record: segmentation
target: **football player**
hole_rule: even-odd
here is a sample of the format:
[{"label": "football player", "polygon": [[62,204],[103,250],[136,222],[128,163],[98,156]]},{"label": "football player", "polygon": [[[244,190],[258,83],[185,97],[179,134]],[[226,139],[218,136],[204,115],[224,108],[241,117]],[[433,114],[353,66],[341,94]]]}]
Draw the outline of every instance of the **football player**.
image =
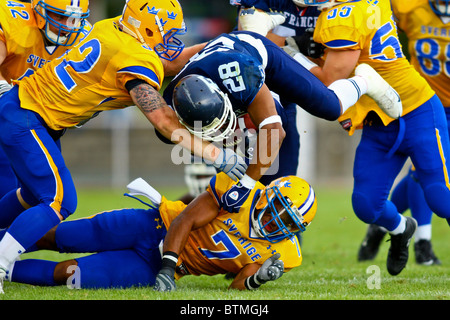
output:
[{"label": "football player", "polygon": [[376,99],[392,117],[400,116],[401,112],[401,104],[396,93],[375,71],[366,69],[350,79],[337,80],[327,88],[304,67],[275,44],[263,36],[252,32],[238,31],[228,34],[223,34],[212,40],[186,64],[182,70],[171,82],[163,92],[167,103],[172,105],[180,120],[189,131],[205,140],[225,142],[235,131],[237,118],[248,113],[259,134],[257,136],[257,153],[240,182],[225,195],[227,197],[236,191],[238,196],[228,200],[229,210],[238,210],[249,191],[271,166],[276,158],[285,135],[281,118],[276,107],[278,100],[273,98],[273,93],[295,103],[313,115],[328,120],[335,120],[363,94],[369,94]]},{"label": "football player", "polygon": [[[305,54],[314,58],[319,58],[323,52],[323,46],[319,45],[312,41],[312,46],[308,45],[308,39],[312,37],[312,33],[315,23],[320,12],[314,7],[299,7],[291,0],[271,1],[273,0],[230,0],[230,4],[234,5],[238,7],[238,23],[237,30],[252,31],[265,36],[276,44],[281,47],[285,47],[287,41],[298,50],[300,46]],[[283,167],[274,174],[267,173],[259,180],[264,184],[283,175],[297,175],[300,152],[300,136],[297,127],[297,105],[288,101],[281,96],[280,99],[281,106],[277,104],[277,110],[282,118],[283,128],[286,134],[279,152],[278,159],[274,162]],[[277,20],[281,16],[282,20]],[[282,116],[283,112],[286,116]]]},{"label": "football player", "polygon": [[[412,1],[392,0],[391,4],[398,26],[407,36],[411,64],[427,81],[443,103],[447,121],[450,119],[450,70],[447,70],[448,60],[446,53],[450,45],[448,38],[448,33],[450,29],[450,7],[448,1],[440,1],[416,0]],[[431,242],[432,234],[431,226],[432,212],[426,201],[413,165],[406,176],[401,180],[392,193],[391,200],[397,207],[400,213],[410,208],[412,217],[418,221],[418,228],[415,235],[414,247],[416,263],[424,265],[436,265],[441,263],[433,251]],[[378,252],[379,246],[386,232],[381,228],[375,225],[370,225],[365,238],[358,253],[358,261],[373,260]]]},{"label": "football player", "polygon": [[245,170],[245,162],[231,150],[220,149],[191,135],[178,121],[174,112],[164,101],[159,92],[164,76],[164,64],[182,59],[189,51],[184,50],[184,45],[178,36],[186,32],[180,4],[174,0],[160,0],[153,5],[144,0],[127,0],[121,16],[97,22],[87,36],[76,46],[58,58],[51,61],[31,75],[15,82],[17,84],[0,100],[0,144],[7,156],[20,183],[23,199],[27,199],[28,210],[12,206],[6,202],[1,203],[0,212],[16,209],[17,216],[0,243],[0,280],[5,277],[9,264],[50,229],[75,211],[77,203],[75,187],[60,150],[55,142],[66,128],[82,123],[103,111],[136,105],[153,125],[167,138],[203,157],[235,179],[239,178]]},{"label": "football player", "polygon": [[176,289],[175,280],[187,275],[214,275],[229,272],[238,273],[229,288],[254,290],[266,282],[278,279],[281,275],[302,263],[301,249],[293,232],[305,230],[316,214],[317,200],[311,186],[301,178],[293,176],[280,178],[265,187],[258,183],[237,215],[223,209],[221,197],[235,182],[222,172],[210,180],[209,187],[187,206],[180,201],[170,201],[160,195],[140,178],[129,184],[130,196],[145,195],[151,200],[150,209],[124,209],[105,212],[86,218],[61,223],[44,236],[33,248],[79,253],[94,252],[90,255],[61,262],[28,259],[15,262],[8,275],[8,280],[36,285],[67,285],[73,288],[104,288],[140,286],[152,286],[159,291],[171,291]]},{"label": "football player", "polygon": [[[0,19],[1,23],[0,34],[0,96],[10,90],[12,80],[24,77],[45,65],[48,61],[58,57],[81,40],[91,27],[86,19],[89,15],[88,0],[75,1],[65,0],[34,0],[29,2],[19,1],[1,1],[0,6]],[[2,148],[0,148],[0,198],[10,191],[16,192],[17,186],[17,180]],[[0,228],[8,226],[10,222],[0,223]],[[0,218],[9,219],[4,213]],[[17,197],[13,193],[10,197]]]},{"label": "football player", "polygon": [[348,109],[339,119],[343,127],[353,134],[355,129],[362,128],[362,136],[356,152],[354,164],[354,187],[352,197],[353,208],[359,219],[368,224],[374,223],[387,229],[392,237],[387,259],[387,270],[392,275],[397,275],[404,269],[408,260],[408,246],[417,228],[416,219],[402,216],[388,197],[394,181],[408,157],[412,160],[430,208],[442,218],[450,219],[450,189],[449,178],[445,160],[450,156],[450,146],[444,109],[441,102],[424,78],[411,65],[404,56],[395,27],[389,0],[369,1],[298,0],[306,5],[317,5],[321,11],[314,34],[314,41],[321,43],[327,47],[324,65],[311,68],[312,72],[326,84],[349,75],[355,70],[367,64],[373,67],[400,95],[403,106],[403,115],[397,120],[381,112],[375,102],[368,96],[362,97],[355,106]]}]

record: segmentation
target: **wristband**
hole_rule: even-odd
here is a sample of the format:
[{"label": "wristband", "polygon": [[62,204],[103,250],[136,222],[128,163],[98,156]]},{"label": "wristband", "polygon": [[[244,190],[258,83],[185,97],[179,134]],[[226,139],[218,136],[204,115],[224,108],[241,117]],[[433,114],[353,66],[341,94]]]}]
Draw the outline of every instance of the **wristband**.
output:
[{"label": "wristband", "polygon": [[167,251],[163,253],[162,262],[162,267],[161,269],[167,268],[175,270],[178,260],[178,256],[176,253],[169,251]]},{"label": "wristband", "polygon": [[266,282],[264,281],[258,280],[256,274],[253,275],[247,278],[246,279],[244,283],[245,287],[249,290],[254,290],[258,288],[263,284]]},{"label": "wristband", "polygon": [[264,126],[269,124],[278,123],[282,124],[282,121],[280,116],[278,115],[272,115],[274,116],[270,116],[262,121],[259,125],[259,129],[260,129]]},{"label": "wristband", "polygon": [[246,174],[238,181],[244,187],[250,190],[252,190],[256,184],[257,181],[253,179]]},{"label": "wristband", "polygon": [[314,67],[315,67],[319,66],[313,62],[306,57],[301,53],[298,53],[296,54],[292,57],[304,67],[308,70],[310,70]]}]

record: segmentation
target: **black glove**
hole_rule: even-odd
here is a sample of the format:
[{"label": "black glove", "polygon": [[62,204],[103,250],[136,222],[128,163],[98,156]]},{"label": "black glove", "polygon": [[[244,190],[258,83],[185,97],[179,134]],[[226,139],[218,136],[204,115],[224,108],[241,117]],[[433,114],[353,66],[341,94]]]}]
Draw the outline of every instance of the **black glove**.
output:
[{"label": "black glove", "polygon": [[320,58],[324,53],[325,48],[322,44],[318,43],[313,40],[314,28],[309,28],[300,36],[296,36],[292,37],[298,47],[300,52],[306,56],[313,58]]}]

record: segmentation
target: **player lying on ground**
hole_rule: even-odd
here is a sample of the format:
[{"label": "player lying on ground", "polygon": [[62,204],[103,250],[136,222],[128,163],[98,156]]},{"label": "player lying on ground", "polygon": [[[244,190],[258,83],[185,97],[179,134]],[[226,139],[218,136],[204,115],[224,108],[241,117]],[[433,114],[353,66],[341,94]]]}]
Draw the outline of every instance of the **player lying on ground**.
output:
[{"label": "player lying on ground", "polygon": [[[317,203],[314,192],[310,185],[300,178],[293,176],[284,177],[276,180],[266,187],[258,183],[238,213],[229,213],[222,209],[222,196],[235,182],[225,174],[220,173],[211,180],[208,189],[187,206],[180,201],[173,202],[162,197],[140,178],[129,184],[130,195],[146,194],[157,207],[153,206],[149,209],[126,209],[104,212],[89,218],[63,222],[46,234],[31,250],[43,249],[74,253],[95,252],[94,254],[61,262],[30,259],[15,262],[7,276],[10,281],[43,286],[70,285],[80,288],[104,288],[142,286],[153,286],[156,281],[155,290],[170,291],[176,288],[174,280],[186,275],[213,275],[231,272],[238,274],[229,287],[239,289],[255,289],[267,281],[276,280],[285,272],[300,265],[302,261],[300,246],[293,232],[303,231],[315,216]],[[161,260],[160,245],[164,239],[163,257]]]}]

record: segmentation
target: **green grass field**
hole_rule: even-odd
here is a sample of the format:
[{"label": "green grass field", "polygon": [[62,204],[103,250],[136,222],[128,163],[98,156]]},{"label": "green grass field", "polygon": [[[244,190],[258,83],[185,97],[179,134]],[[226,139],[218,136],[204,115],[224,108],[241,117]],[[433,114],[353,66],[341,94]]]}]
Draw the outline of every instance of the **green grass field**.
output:
[{"label": "green grass field", "polygon": [[[410,259],[407,266],[400,275],[393,277],[388,274],[385,264],[389,242],[383,244],[375,261],[360,264],[356,260],[357,251],[367,227],[351,211],[350,190],[328,189],[316,189],[318,200],[318,214],[303,236],[303,265],[285,274],[279,280],[266,284],[254,292],[241,292],[226,289],[230,282],[221,275],[212,277],[202,276],[186,276],[177,283],[178,290],[171,293],[158,293],[149,288],[98,290],[72,290],[64,286],[47,288],[13,283],[5,283],[5,295],[0,296],[0,300],[241,300],[423,300],[450,300],[450,264],[449,227],[443,219],[435,217],[433,221],[433,244],[435,252],[442,262],[441,266],[426,267],[417,265],[414,260],[413,246],[410,247]],[[138,202],[122,195],[123,191],[80,190],[78,211],[71,219],[87,216],[103,210],[128,207],[144,207]],[[59,261],[73,256],[43,251],[23,255],[21,259],[38,258]],[[175,199],[183,194],[183,189],[163,193],[170,199]],[[379,289],[373,287],[373,278],[375,274],[372,270],[379,270]]]}]

